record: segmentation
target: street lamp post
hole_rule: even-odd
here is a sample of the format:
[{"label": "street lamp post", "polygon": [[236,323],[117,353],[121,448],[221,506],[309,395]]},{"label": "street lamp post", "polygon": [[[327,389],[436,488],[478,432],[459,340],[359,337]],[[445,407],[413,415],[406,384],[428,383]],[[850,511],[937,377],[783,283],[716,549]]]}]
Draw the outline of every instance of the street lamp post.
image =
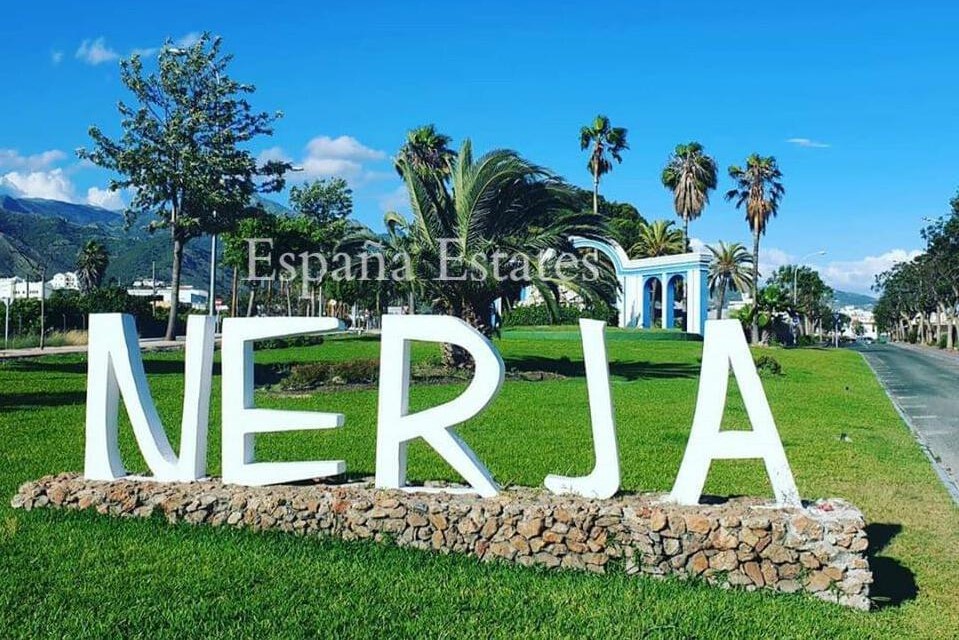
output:
[{"label": "street lamp post", "polygon": [[794,268],[793,297],[793,305],[797,305],[797,288],[798,282],[797,277],[799,268],[806,259],[815,256],[821,256],[826,255],[826,251],[824,250],[813,252],[802,257]]}]

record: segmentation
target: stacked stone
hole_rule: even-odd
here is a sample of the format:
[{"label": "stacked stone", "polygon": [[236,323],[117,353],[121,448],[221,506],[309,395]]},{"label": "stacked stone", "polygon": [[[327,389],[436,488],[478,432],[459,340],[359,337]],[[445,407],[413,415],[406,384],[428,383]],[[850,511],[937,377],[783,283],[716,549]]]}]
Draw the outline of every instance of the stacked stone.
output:
[{"label": "stacked stone", "polygon": [[824,600],[859,609],[869,609],[868,591],[872,578],[866,555],[868,544],[863,516],[855,507],[841,500],[820,501],[803,509],[775,509],[754,500],[734,499],[721,504],[685,507],[664,503],[659,495],[628,495],[602,501],[553,495],[541,490],[512,489],[490,499],[439,491],[429,493],[375,490],[369,484],[282,486],[255,488],[232,486],[213,481],[175,484],[125,480],[110,482],[86,481],[73,474],[60,474],[23,485],[11,503],[16,508],[54,507],[91,510],[114,516],[148,517],[161,512],[168,521],[332,536],[347,540],[367,539],[436,552],[471,554],[481,559],[604,573],[615,569],[648,576],[678,575],[725,587],[811,593]]}]

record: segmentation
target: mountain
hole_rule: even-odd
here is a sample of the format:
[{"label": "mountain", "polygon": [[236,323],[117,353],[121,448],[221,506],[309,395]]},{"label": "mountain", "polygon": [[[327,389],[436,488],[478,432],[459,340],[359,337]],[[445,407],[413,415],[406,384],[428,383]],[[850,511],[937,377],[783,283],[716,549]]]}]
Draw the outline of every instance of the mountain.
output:
[{"label": "mountain", "polygon": [[876,301],[874,297],[867,295],[850,292],[835,290],[834,295],[838,307],[851,306],[867,309],[872,309]]},{"label": "mountain", "polygon": [[[74,270],[77,253],[88,240],[97,240],[105,245],[111,257],[104,281],[127,285],[138,278],[151,277],[154,262],[158,279],[169,281],[172,267],[170,236],[162,231],[150,235],[145,229],[145,222],[138,222],[127,229],[122,214],[97,207],[51,200],[15,197],[8,194],[0,194],[0,277],[16,275],[26,278],[37,278],[33,264],[45,265],[48,277],[57,272]],[[209,276],[210,241],[208,236],[192,239],[185,247],[183,262],[183,283],[207,289]],[[266,210],[276,214],[290,214],[289,208],[257,196],[257,203]],[[229,285],[229,271],[220,268],[217,280],[218,289],[224,292]]]},{"label": "mountain", "polygon": [[72,223],[81,225],[94,224],[123,224],[123,217],[119,213],[98,207],[36,198],[21,198],[8,195],[0,195],[0,209],[14,213],[21,213],[47,217],[58,217]]}]

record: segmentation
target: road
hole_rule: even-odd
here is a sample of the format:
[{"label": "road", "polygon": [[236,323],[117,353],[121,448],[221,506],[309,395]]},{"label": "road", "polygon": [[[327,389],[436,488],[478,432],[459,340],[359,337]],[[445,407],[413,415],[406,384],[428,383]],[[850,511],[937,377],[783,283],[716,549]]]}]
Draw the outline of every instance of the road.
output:
[{"label": "road", "polygon": [[959,356],[916,346],[893,344],[876,344],[857,347],[874,370],[897,408],[927,450],[939,475],[955,500],[959,503]]}]

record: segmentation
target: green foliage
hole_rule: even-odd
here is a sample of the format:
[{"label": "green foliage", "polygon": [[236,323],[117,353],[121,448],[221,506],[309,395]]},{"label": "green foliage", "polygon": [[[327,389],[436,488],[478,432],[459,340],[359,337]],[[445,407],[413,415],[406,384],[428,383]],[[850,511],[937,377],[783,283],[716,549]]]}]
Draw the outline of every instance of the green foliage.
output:
[{"label": "green foliage", "polygon": [[457,153],[449,147],[452,141],[450,137],[437,131],[434,123],[417,127],[407,132],[405,141],[398,151],[395,162],[395,167],[401,178],[408,170],[432,172],[444,180],[448,179],[452,172],[452,167]]},{"label": "green foliage", "polygon": [[706,246],[713,256],[710,263],[707,281],[711,294],[718,297],[717,304],[717,318],[721,318],[727,291],[732,291],[742,293],[747,291],[751,288],[752,278],[753,258],[742,244],[738,243],[727,244],[720,242],[718,246]]},{"label": "green foliage", "polygon": [[610,324],[615,324],[617,316],[616,310],[605,303],[599,303],[588,308],[581,308],[569,305],[560,305],[558,316],[545,304],[527,305],[514,307],[504,314],[503,327],[559,325],[577,325],[580,318],[589,318],[603,320]]},{"label": "green foliage", "polygon": [[644,224],[640,227],[637,242],[626,251],[631,257],[646,258],[678,254],[684,252],[684,238],[682,230],[675,228],[673,221],[657,220],[650,223]]},{"label": "green foliage", "polygon": [[311,219],[322,227],[344,220],[352,214],[353,208],[353,199],[352,192],[345,179],[335,177],[315,180],[300,186],[291,186],[289,199],[291,207],[297,212]]},{"label": "green foliage", "polygon": [[776,358],[768,354],[763,354],[753,360],[760,375],[782,375],[782,366]]},{"label": "green foliage", "polygon": [[602,176],[610,172],[613,167],[612,160],[622,163],[622,152],[629,149],[627,138],[627,128],[611,126],[609,118],[604,115],[598,115],[590,125],[583,126],[580,131],[580,144],[581,150],[591,150],[586,168],[597,183]]},{"label": "green foliage", "polygon": [[677,145],[661,175],[662,185],[673,193],[674,207],[676,213],[684,222],[684,250],[688,248],[688,223],[699,217],[709,201],[709,192],[717,187],[717,167],[713,158],[705,153],[703,147],[700,143],[694,141],[686,144]]},{"label": "green foliage", "polygon": [[99,287],[109,263],[109,256],[104,245],[94,240],[88,240],[81,250],[77,253],[76,266],[76,271],[80,286],[83,291],[88,291]]},{"label": "green foliage", "polygon": [[379,370],[379,361],[375,359],[358,359],[355,360],[324,362],[296,365],[291,368],[288,375],[284,377],[280,384],[281,388],[288,391],[302,391],[311,390],[330,385],[374,383],[378,380]]}]

